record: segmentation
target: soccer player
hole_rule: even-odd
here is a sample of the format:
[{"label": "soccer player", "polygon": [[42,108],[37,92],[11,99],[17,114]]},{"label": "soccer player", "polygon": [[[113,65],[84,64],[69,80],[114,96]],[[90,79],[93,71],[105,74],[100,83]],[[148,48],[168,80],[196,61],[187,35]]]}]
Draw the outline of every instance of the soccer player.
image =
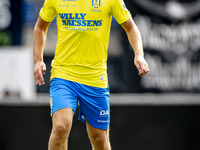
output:
[{"label": "soccer player", "polygon": [[122,0],[45,0],[43,7],[40,11],[39,16],[34,29],[33,49],[34,53],[34,61],[35,65],[34,72],[34,76],[36,85],[40,85],[44,84],[43,74],[46,72],[46,67],[43,61],[43,54],[48,28],[51,22],[57,14],[57,20],[58,36],[55,54],[52,64],[50,84],[50,101],[53,126],[49,142],[49,150],[67,150],[67,143],[73,120],[73,116],[76,110],[78,103],[80,104],[79,119],[86,123],[87,130],[92,146],[93,150],[111,150],[109,139],[110,105],[110,98],[107,77],[107,51],[109,40],[109,35],[111,24],[112,15],[126,32],[130,43],[134,51],[135,55],[134,62],[141,76],[145,75],[149,70],[148,65],[145,60],[143,50],[141,37],[140,33],[124,3]]}]

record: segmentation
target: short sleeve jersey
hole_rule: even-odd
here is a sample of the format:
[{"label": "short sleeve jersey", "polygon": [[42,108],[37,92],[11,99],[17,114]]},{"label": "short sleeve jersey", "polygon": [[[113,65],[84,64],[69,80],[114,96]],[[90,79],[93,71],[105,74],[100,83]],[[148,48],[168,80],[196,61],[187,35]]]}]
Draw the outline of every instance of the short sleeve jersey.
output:
[{"label": "short sleeve jersey", "polygon": [[109,38],[111,23],[112,15],[119,24],[123,23],[128,20],[131,16],[124,3],[123,0],[45,0],[43,7],[40,11],[40,16],[43,20],[47,22],[51,22],[57,14],[57,20],[58,36],[55,54],[54,58],[51,65],[51,79],[57,77],[87,85],[96,87],[107,88],[108,84],[107,77],[107,51],[109,42]]}]

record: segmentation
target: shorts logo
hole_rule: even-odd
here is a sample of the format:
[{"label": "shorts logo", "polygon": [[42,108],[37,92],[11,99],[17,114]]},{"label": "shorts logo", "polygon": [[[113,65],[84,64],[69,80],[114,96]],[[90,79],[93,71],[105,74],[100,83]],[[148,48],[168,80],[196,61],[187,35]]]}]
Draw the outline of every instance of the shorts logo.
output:
[{"label": "shorts logo", "polygon": [[96,9],[98,9],[99,8],[101,4],[101,0],[92,0],[92,7]]},{"label": "shorts logo", "polygon": [[52,100],[52,96],[50,99],[50,106],[52,109],[53,104]]},{"label": "shorts logo", "polygon": [[109,110],[101,110],[100,112],[100,116],[105,116],[109,115]]},{"label": "shorts logo", "polygon": [[110,121],[108,120],[106,121],[102,120],[98,120],[99,123],[108,123]]}]

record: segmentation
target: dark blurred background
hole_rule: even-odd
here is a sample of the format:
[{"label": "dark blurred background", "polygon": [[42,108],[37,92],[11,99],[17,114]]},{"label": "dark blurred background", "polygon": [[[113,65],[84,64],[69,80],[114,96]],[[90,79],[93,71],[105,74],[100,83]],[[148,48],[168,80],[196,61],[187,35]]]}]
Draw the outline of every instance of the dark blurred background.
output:
[{"label": "dark blurred background", "polygon": [[[200,25],[200,0],[124,0],[126,6],[129,10],[142,35],[145,57],[149,65],[150,71],[146,76],[140,77],[134,63],[134,54],[124,30],[113,18],[110,36],[110,42],[108,52],[108,76],[111,95],[111,124],[110,134],[113,150],[135,150],[195,150],[200,149],[199,139],[200,131]],[[44,58],[47,68],[47,72],[45,75],[45,85],[40,87],[34,85],[33,70],[33,56],[32,51],[33,29],[44,0],[0,0],[0,111],[1,116],[0,127],[0,150],[42,150],[47,149],[48,140],[51,130],[51,120],[49,106],[49,81],[51,65],[56,45],[57,36],[56,19],[51,23],[48,32],[47,40],[44,52]],[[91,149],[90,143],[87,137],[85,126],[82,122],[78,121],[76,114],[69,142],[69,149],[74,150],[81,149],[86,150]]]}]

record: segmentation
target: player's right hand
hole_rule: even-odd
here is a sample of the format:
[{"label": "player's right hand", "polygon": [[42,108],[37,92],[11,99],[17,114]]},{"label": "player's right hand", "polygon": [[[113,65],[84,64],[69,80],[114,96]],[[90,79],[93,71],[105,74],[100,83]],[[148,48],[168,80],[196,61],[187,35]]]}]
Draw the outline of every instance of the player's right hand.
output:
[{"label": "player's right hand", "polygon": [[34,72],[34,76],[36,85],[39,85],[40,86],[45,84],[43,76],[45,74],[46,70],[46,66],[44,62],[42,61],[38,62],[35,63]]}]

